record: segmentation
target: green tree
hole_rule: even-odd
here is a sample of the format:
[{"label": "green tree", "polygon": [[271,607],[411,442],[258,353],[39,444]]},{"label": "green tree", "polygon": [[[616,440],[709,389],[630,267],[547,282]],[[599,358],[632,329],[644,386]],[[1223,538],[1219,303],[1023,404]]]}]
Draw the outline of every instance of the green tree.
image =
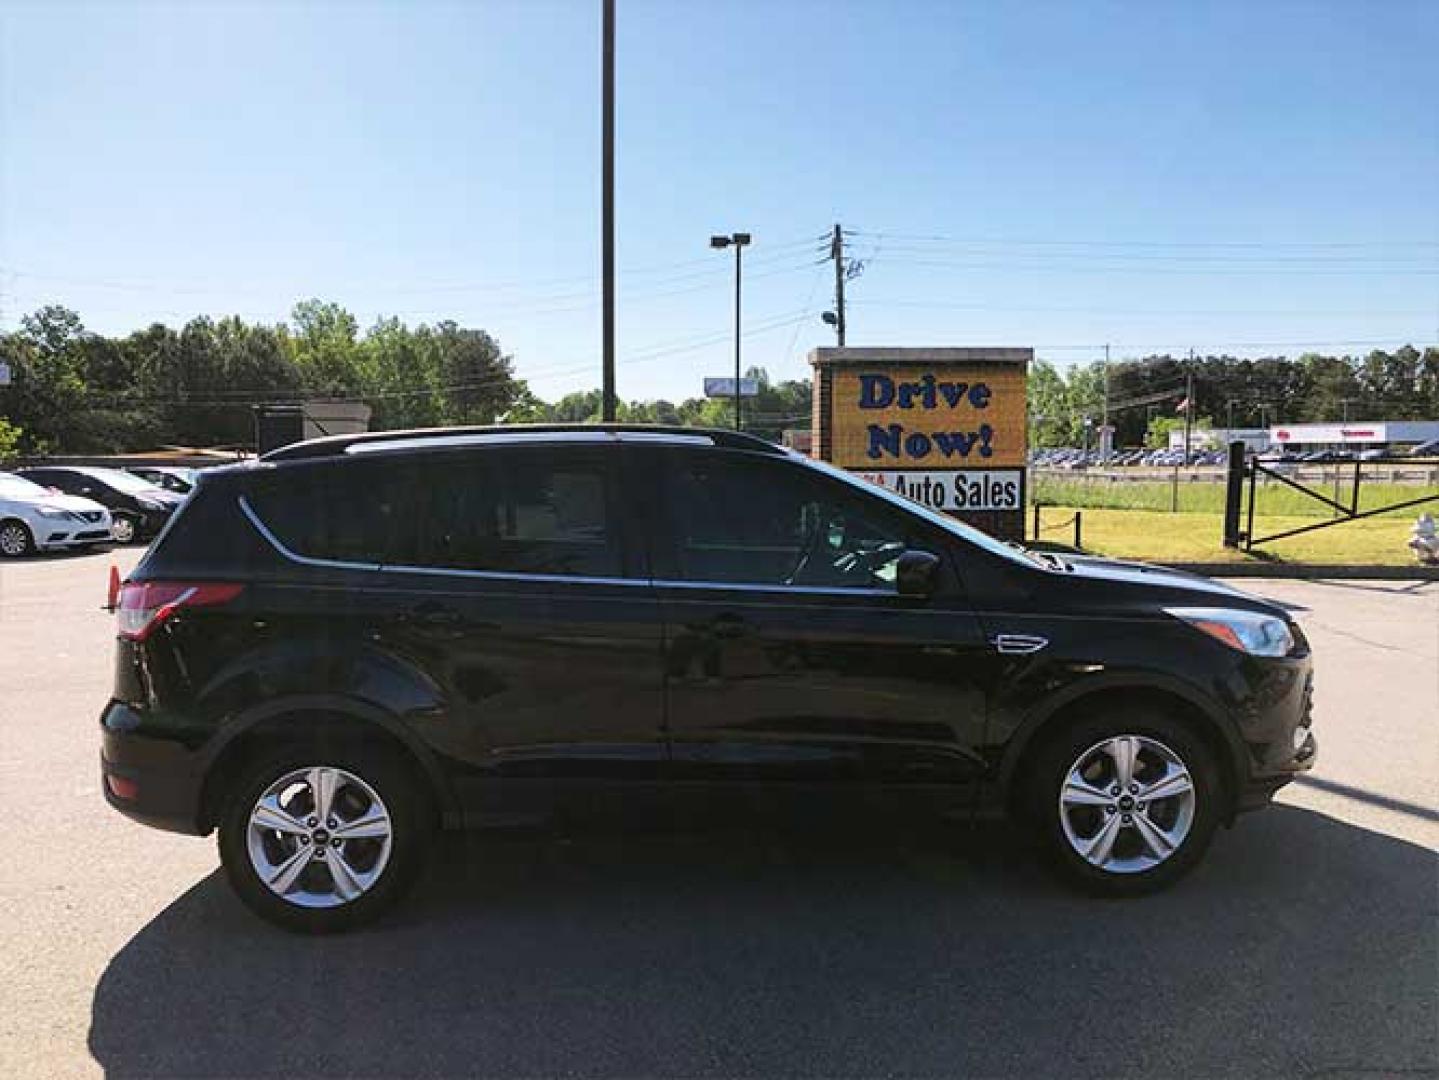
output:
[{"label": "green tree", "polygon": [[358,353],[358,325],[353,315],[338,304],[312,299],[296,304],[291,314],[295,330],[293,342],[294,355],[306,392],[319,397],[352,397],[363,388]]},{"label": "green tree", "polygon": [[440,347],[435,335],[423,326],[414,332],[396,318],[380,319],[367,333],[360,351],[364,392],[373,409],[371,427],[377,429],[433,426],[442,423],[444,412]]},{"label": "green tree", "polygon": [[459,327],[454,321],[441,321],[432,329],[438,353],[437,362],[438,376],[445,388],[443,418],[446,423],[471,424],[491,423],[514,403],[518,391],[511,358],[503,354],[497,342],[485,331]]},{"label": "green tree", "polygon": [[5,392],[10,419],[24,430],[19,442],[22,452],[36,453],[64,447],[72,429],[74,415],[84,406],[85,384],[83,375],[82,346],[86,333],[77,313],[60,305],[49,305],[23,317],[19,331],[5,336],[0,345],[0,353],[12,369],[12,384]]},{"label": "green tree", "polygon": [[22,431],[18,426],[0,416],[0,463],[18,454],[19,450]]}]

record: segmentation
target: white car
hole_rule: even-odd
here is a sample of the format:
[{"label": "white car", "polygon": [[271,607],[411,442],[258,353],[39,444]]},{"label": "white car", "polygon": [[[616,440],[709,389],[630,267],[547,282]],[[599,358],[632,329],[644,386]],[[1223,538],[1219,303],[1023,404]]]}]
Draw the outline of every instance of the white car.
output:
[{"label": "white car", "polygon": [[109,542],[113,539],[111,514],[105,507],[88,499],[57,493],[14,474],[0,473],[0,557],[19,557],[38,550],[57,550]]}]

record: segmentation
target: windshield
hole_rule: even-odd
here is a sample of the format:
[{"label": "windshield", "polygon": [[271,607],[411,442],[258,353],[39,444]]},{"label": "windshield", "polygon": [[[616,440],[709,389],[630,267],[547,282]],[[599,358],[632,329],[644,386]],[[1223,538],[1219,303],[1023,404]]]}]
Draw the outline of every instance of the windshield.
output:
[{"label": "windshield", "polygon": [[45,488],[24,478],[8,474],[0,476],[0,497],[24,500],[32,500],[49,496],[50,492]]},{"label": "windshield", "polygon": [[795,454],[796,458],[811,467],[830,474],[872,495],[879,497],[923,518],[965,541],[990,553],[1029,567],[1048,565],[1021,546],[1003,542],[976,528],[862,479],[843,469],[828,463]]},{"label": "windshield", "polygon": [[153,495],[161,490],[155,484],[140,477],[118,470],[98,468],[79,470],[83,474],[125,493],[136,495]]}]

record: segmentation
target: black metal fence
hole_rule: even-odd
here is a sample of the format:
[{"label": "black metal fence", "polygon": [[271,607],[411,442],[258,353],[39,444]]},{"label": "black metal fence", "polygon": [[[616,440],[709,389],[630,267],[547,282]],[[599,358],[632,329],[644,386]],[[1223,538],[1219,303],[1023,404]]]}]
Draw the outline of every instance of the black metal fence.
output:
[{"label": "black metal fence", "polygon": [[[1397,465],[1414,466],[1414,458],[1374,458],[1335,465],[1332,494],[1322,492],[1289,473],[1289,468],[1279,463],[1270,464],[1246,456],[1244,443],[1230,444],[1226,490],[1223,541],[1225,546],[1250,551],[1255,547],[1310,532],[1439,501],[1439,489],[1428,489],[1417,497],[1361,508],[1361,492],[1370,470]],[[1264,535],[1255,535],[1256,499],[1261,483],[1281,485],[1330,510],[1330,518]]]}]

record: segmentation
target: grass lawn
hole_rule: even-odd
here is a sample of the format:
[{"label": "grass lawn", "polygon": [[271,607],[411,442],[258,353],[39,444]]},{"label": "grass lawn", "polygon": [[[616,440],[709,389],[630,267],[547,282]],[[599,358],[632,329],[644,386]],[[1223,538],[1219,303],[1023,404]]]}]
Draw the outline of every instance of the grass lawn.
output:
[{"label": "grass lawn", "polygon": [[[1179,512],[1093,508],[1082,508],[1082,542],[1085,552],[1157,562],[1218,562],[1251,563],[1261,561],[1342,565],[1418,565],[1406,544],[1417,514],[1427,507],[1418,507],[1402,518],[1385,516],[1345,523],[1255,548],[1253,557],[1222,546],[1222,512]],[[1041,509],[1041,541],[1067,545],[1073,541],[1073,528],[1066,524],[1076,512],[1071,507],[1046,506]],[[1282,516],[1256,514],[1255,531],[1260,536],[1315,523],[1313,516]]]}]

